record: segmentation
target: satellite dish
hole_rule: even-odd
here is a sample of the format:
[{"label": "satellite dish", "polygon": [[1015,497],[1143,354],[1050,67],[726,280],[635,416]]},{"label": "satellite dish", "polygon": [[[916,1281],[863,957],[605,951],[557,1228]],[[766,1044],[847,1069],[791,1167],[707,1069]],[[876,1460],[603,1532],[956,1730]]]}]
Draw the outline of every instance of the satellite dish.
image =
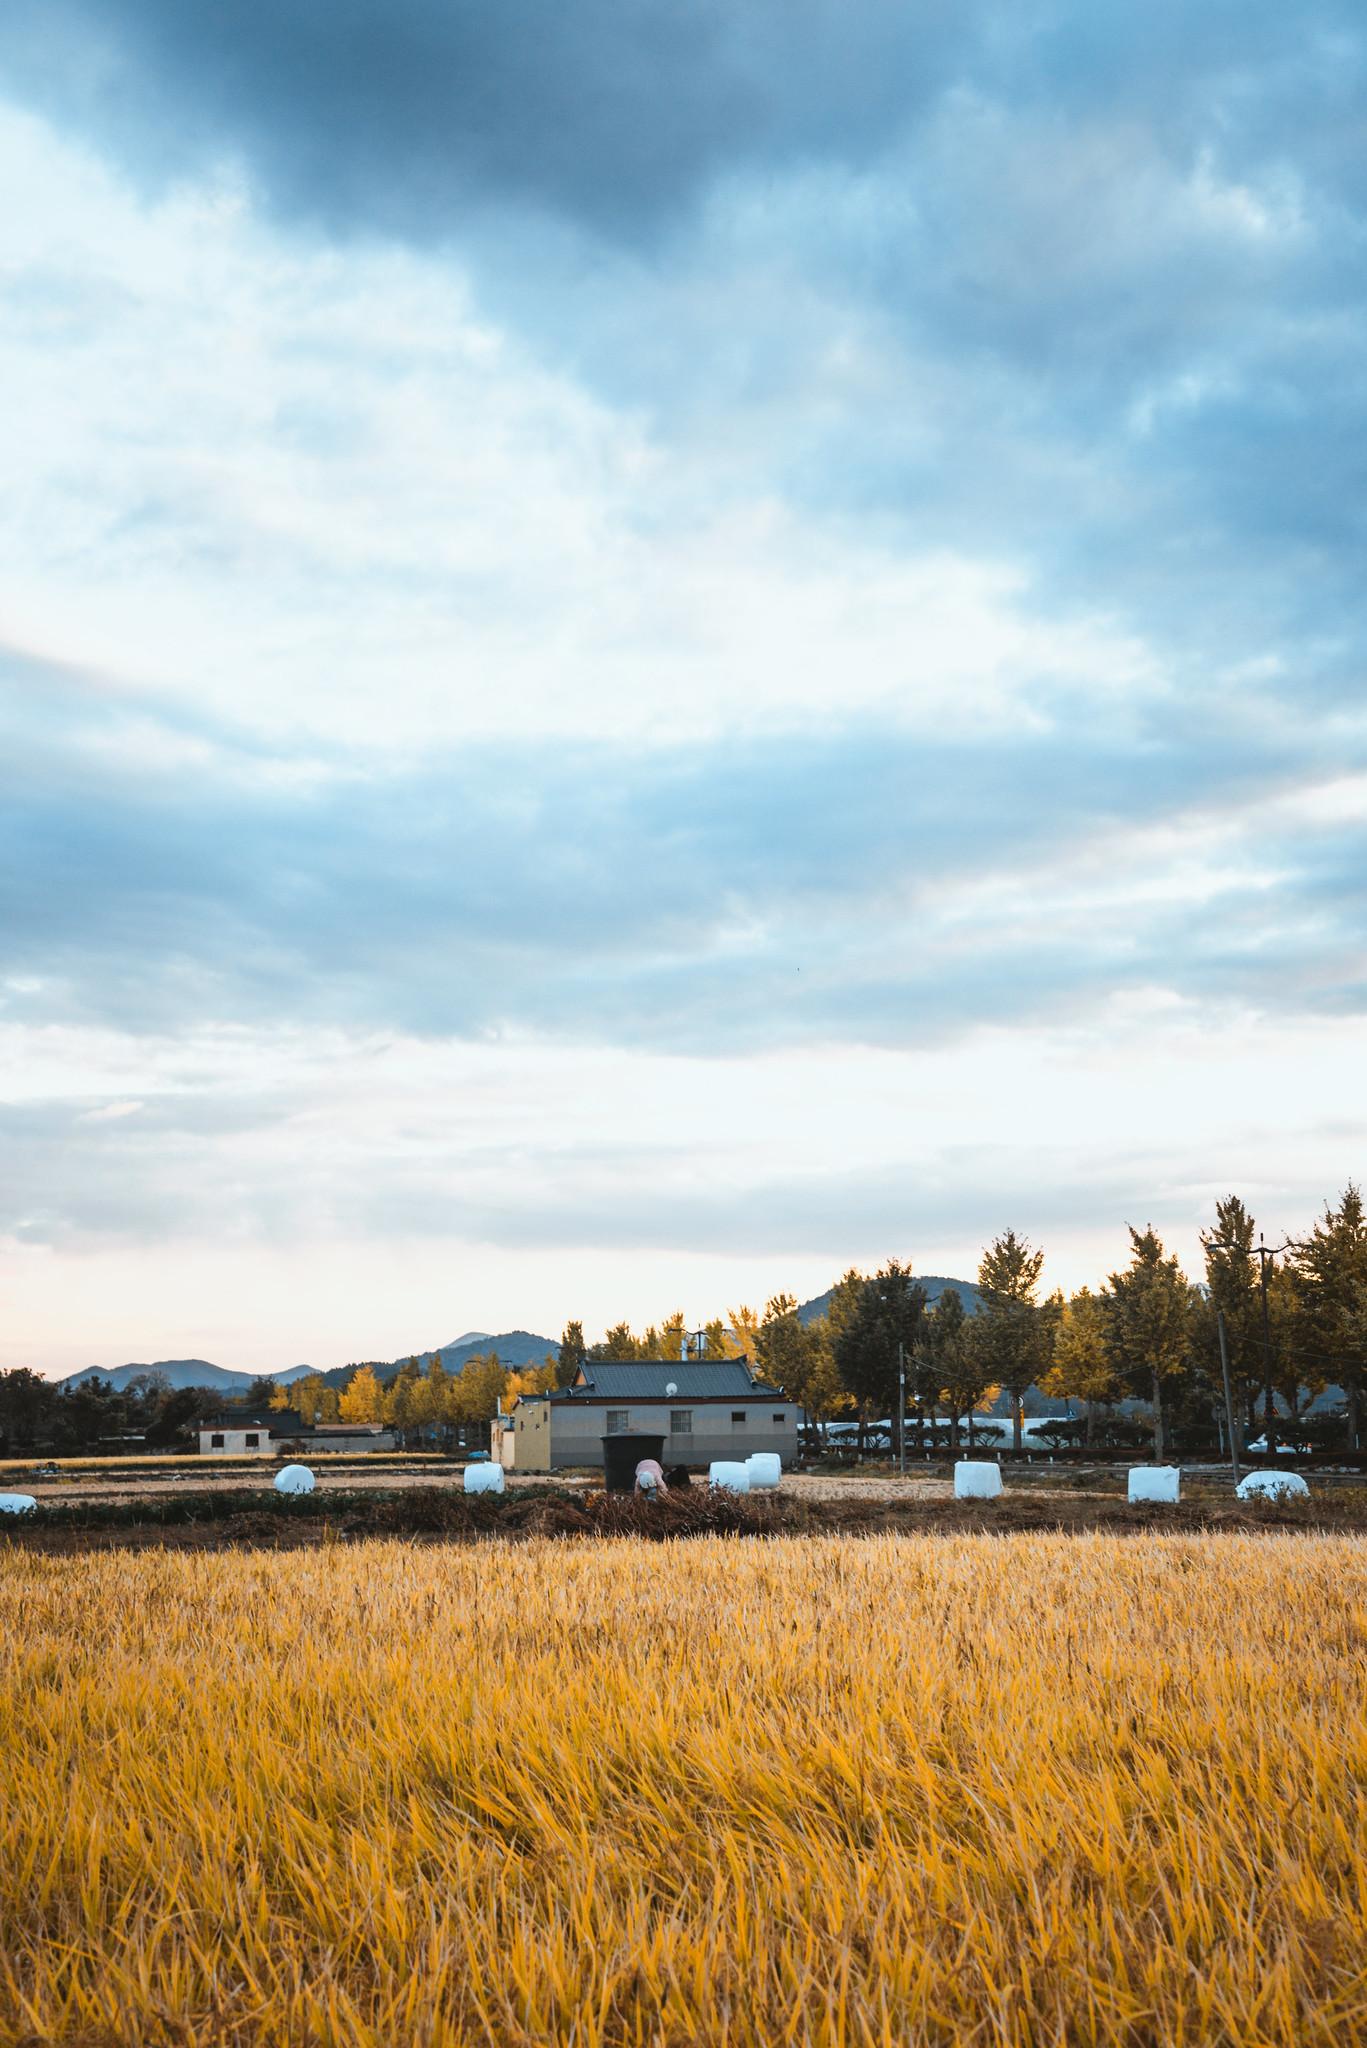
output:
[{"label": "satellite dish", "polygon": [[668,1399],[677,1396],[678,1390],[677,1384],[672,1381],[666,1384],[665,1392]]}]

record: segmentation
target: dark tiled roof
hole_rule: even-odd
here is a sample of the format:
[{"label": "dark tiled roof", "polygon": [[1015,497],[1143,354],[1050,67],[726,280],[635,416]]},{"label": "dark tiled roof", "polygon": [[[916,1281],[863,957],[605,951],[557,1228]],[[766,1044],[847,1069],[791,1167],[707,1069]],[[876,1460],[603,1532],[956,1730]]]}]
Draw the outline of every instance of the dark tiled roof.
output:
[{"label": "dark tiled roof", "polygon": [[307,1436],[361,1436],[379,1433],[388,1433],[388,1425],[378,1421],[363,1423],[347,1423],[339,1422],[310,1425],[301,1433]]},{"label": "dark tiled roof", "polygon": [[[778,1390],[753,1379],[744,1360],[671,1361],[667,1360],[607,1361],[586,1360],[583,1367],[585,1384],[571,1390],[570,1399],[596,1396],[624,1400],[654,1400],[675,1399],[680,1403],[711,1398],[746,1398],[769,1400],[778,1397]],[[672,1383],[676,1391],[672,1396],[665,1392]]]},{"label": "dark tiled roof", "polygon": [[301,1416],[293,1409],[279,1410],[266,1409],[255,1411],[232,1410],[202,1419],[198,1426],[201,1431],[220,1432],[226,1430],[264,1430],[275,1436],[295,1436],[300,1434],[304,1427]]}]

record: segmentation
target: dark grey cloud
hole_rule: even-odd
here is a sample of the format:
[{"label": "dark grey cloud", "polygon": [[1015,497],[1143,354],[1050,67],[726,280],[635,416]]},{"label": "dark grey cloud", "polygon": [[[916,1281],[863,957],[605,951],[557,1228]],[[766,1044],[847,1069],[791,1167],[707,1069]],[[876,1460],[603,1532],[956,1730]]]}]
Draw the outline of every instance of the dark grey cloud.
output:
[{"label": "dark grey cloud", "polygon": [[343,230],[372,228],[447,241],[471,208],[489,200],[529,203],[615,232],[675,218],[712,183],[738,167],[771,170],[814,159],[865,165],[947,93],[973,93],[1079,121],[1100,108],[1116,122],[1143,122],[1173,157],[1188,160],[1212,140],[1236,168],[1277,158],[1294,136],[1297,155],[1331,188],[1355,199],[1362,190],[1355,89],[1362,79],[1361,17],[1345,0],[1314,0],[1300,7],[1163,0],[1137,13],[1116,5],[1017,8],[992,0],[956,7],[939,0],[738,0],[582,0],[572,9],[547,0],[332,0],[237,0],[18,0],[0,25],[0,61],[15,87],[107,139],[148,175],[162,178],[228,154],[243,158],[274,202]]},{"label": "dark grey cloud", "polygon": [[0,61],[19,88],[110,142],[136,169],[157,182],[227,155],[243,159],[273,203],[339,231],[372,230],[446,242],[458,236],[471,208],[508,202],[568,213],[612,233],[637,234],[645,224],[677,215],[710,179],[734,163],[768,163],[832,149],[863,159],[952,73],[975,30],[953,7],[868,0],[854,10],[833,0],[691,0],[582,0],[572,8],[541,0],[503,6],[458,0],[242,0],[230,10],[203,0],[48,0],[9,11],[0,33]]},{"label": "dark grey cloud", "polygon": [[[477,272],[484,303],[612,398],[643,408],[665,444],[700,456],[714,491],[766,489],[886,532],[902,546],[942,545],[1024,562],[1052,600],[1105,607],[1178,663],[1289,655],[1295,690],[1338,701],[1360,689],[1361,663],[1326,661],[1322,642],[1367,644],[1361,562],[1365,383],[1358,338],[1367,315],[1367,154],[1360,145],[1367,30],[1349,0],[1283,7],[1266,0],[1159,0],[1153,5],[894,5],[891,0],[652,0],[497,6],[441,0],[240,0],[22,0],[0,18],[0,71],[12,91],[112,150],[155,188],[229,157],[245,165],[263,204],[330,235],[377,234],[455,249]],[[282,439],[339,432],[326,414],[282,423]]]},{"label": "dark grey cloud", "polygon": [[[1262,806],[1346,765],[1338,737],[1238,734],[1211,703],[1114,737],[1070,725],[951,743],[931,733],[854,723],[820,735],[769,735],[659,750],[532,740],[473,746],[388,774],[337,759],[320,778],[298,785],[226,731],[197,765],[154,770],[116,741],[125,706],[49,690],[42,711],[20,686],[0,788],[0,976],[12,1018],[107,1021],[137,1033],[219,1022],[291,1022],[472,1038],[511,1029],[707,1052],[819,1040],[899,1045],[943,1040],[975,1025],[1082,1014],[1120,992],[1153,986],[1278,1012],[1360,1009],[1362,951],[1367,820],[1308,825],[1285,807],[1264,825]],[[1238,812],[1243,818],[1222,860],[1250,876],[1148,903],[1124,835]],[[1181,868],[1181,843],[1145,857]],[[1040,871],[1040,905],[1020,883]]]}]

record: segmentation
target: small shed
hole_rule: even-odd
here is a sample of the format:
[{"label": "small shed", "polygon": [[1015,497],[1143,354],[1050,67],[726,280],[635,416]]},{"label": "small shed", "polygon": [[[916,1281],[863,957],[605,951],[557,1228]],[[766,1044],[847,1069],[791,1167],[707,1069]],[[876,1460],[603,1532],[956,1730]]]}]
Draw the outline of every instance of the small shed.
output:
[{"label": "small shed", "polygon": [[201,1455],[226,1456],[266,1455],[286,1441],[293,1441],[305,1435],[306,1426],[295,1410],[276,1410],[267,1407],[226,1409],[201,1421],[199,1431],[199,1447]]},{"label": "small shed", "polygon": [[220,1456],[278,1455],[287,1445],[300,1445],[313,1455],[394,1450],[398,1444],[394,1432],[379,1423],[308,1425],[294,1409],[279,1410],[268,1408],[226,1410],[203,1421],[199,1431],[199,1447],[201,1455]]}]

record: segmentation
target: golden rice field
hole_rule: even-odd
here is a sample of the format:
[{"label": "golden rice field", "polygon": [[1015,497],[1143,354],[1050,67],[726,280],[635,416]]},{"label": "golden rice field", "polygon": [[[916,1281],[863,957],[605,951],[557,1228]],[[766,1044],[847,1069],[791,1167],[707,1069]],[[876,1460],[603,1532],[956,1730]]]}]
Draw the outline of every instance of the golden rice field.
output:
[{"label": "golden rice field", "polygon": [[280,1553],[109,1552],[70,1559],[0,1549],[0,2041],[69,2044],[703,2044],[1223,2044],[1337,2044],[1367,2041],[1367,1553],[1357,1539],[1294,1536],[991,1536],[417,1547],[393,1541]]}]

